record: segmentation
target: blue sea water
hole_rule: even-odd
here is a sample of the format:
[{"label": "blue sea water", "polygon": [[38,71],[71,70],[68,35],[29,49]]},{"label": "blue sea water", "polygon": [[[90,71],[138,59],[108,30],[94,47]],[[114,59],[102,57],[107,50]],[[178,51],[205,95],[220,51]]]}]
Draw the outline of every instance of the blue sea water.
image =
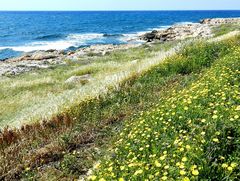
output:
[{"label": "blue sea water", "polygon": [[28,52],[36,50],[59,49],[68,49],[95,44],[118,44],[127,43],[131,38],[136,37],[139,33],[151,30],[155,28],[163,28],[177,23],[186,22],[199,22],[199,20],[206,18],[211,18],[240,17],[240,11],[106,11],[58,12],[13,12],[2,11],[0,14],[0,59],[3,59],[19,55],[24,52]]}]

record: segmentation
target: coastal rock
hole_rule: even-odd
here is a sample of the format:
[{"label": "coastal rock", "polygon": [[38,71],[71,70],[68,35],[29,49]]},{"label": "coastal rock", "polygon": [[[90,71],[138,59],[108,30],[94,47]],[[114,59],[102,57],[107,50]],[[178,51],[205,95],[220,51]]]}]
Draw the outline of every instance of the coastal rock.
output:
[{"label": "coastal rock", "polygon": [[56,54],[51,53],[53,52],[48,53],[50,52],[35,52],[31,57],[32,60],[41,60],[52,59],[58,57],[58,55]]},{"label": "coastal rock", "polygon": [[85,74],[87,75],[77,76],[73,76],[66,80],[65,83],[70,84],[78,84],[79,83],[83,85],[89,82],[92,78],[90,74]]},{"label": "coastal rock", "polygon": [[142,39],[140,40],[145,40],[146,42],[159,41],[163,42],[166,41],[181,40],[187,38],[203,37],[205,38],[210,37],[212,36],[211,27],[213,26],[217,26],[222,24],[233,23],[240,23],[240,18],[216,18],[212,19],[205,19],[200,21],[200,23],[195,23],[183,24],[175,25],[165,30],[155,30],[149,33],[144,34],[138,38]]},{"label": "coastal rock", "polygon": [[222,24],[233,23],[240,23],[240,18],[215,18],[213,19],[205,19],[200,21],[201,24],[216,25]]},{"label": "coastal rock", "polygon": [[39,61],[43,60],[54,59],[59,57],[63,55],[58,51],[54,50],[56,51],[50,50],[50,52],[48,51],[38,51],[31,53],[27,53],[22,56],[15,58],[11,58],[5,61],[14,62],[16,62],[30,60],[35,61],[35,60]]},{"label": "coastal rock", "polygon": [[197,23],[192,23],[190,24],[185,24],[175,25],[165,30],[153,31],[151,33],[147,33],[140,37],[140,39],[142,39],[148,42],[156,41],[156,40],[164,42],[165,41],[181,40],[186,38],[193,37],[207,37],[211,36],[211,31],[210,26]]},{"label": "coastal rock", "polygon": [[153,41],[155,38],[158,32],[156,31],[157,32],[153,32],[145,34],[145,38],[144,36],[145,40],[147,40],[149,42]]}]

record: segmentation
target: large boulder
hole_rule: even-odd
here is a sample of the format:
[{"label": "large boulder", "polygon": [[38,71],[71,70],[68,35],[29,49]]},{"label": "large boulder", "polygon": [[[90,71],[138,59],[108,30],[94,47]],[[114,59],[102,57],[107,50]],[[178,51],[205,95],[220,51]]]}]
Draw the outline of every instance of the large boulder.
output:
[{"label": "large boulder", "polygon": [[57,55],[53,53],[49,52],[45,52],[39,51],[40,52],[35,52],[31,57],[32,60],[43,60],[57,58]]},{"label": "large boulder", "polygon": [[155,39],[156,35],[155,33],[147,33],[144,35],[144,39],[149,42],[153,41]]}]

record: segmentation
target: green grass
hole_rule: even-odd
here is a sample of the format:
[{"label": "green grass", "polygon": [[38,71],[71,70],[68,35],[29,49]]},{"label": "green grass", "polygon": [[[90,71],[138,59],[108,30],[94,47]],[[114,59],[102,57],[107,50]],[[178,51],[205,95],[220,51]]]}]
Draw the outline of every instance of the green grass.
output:
[{"label": "green grass", "polygon": [[[113,88],[105,94],[92,98],[87,101],[70,104],[63,114],[69,115],[74,121],[73,125],[69,126],[64,125],[59,127],[54,124],[50,124],[46,127],[42,128],[37,125],[32,127],[28,133],[23,134],[21,140],[9,146],[1,146],[0,153],[0,171],[0,175],[4,175],[5,179],[23,178],[27,180],[42,179],[42,180],[51,179],[55,180],[76,179],[81,175],[85,175],[88,170],[92,167],[93,163],[109,153],[106,148],[111,147],[111,137],[118,134],[122,130],[129,131],[128,127],[125,129],[121,122],[129,119],[138,124],[137,119],[143,110],[144,114],[152,114],[152,107],[159,103],[162,99],[171,99],[171,95],[173,91],[180,92],[202,77],[209,68],[224,55],[230,54],[236,46],[239,46],[239,37],[221,42],[217,42],[209,43],[205,42],[193,43],[180,52],[163,62],[161,62],[162,54],[156,54],[154,53],[158,46],[162,49],[162,45],[155,45],[151,48],[153,51],[149,59],[140,60],[138,66],[127,62],[124,66],[119,68],[117,62],[125,62],[122,58],[119,60],[114,58],[116,63],[111,67],[114,71],[125,70],[130,71],[128,78],[123,80],[118,86]],[[98,63],[105,65],[113,65],[102,57]],[[73,74],[77,72],[82,75],[81,67],[72,68]],[[100,68],[94,64],[90,64],[91,67]],[[92,68],[87,68],[86,72],[92,71]],[[101,73],[106,77],[105,70]],[[68,76],[70,70],[66,70]],[[169,139],[163,135],[163,139]],[[146,52],[150,51],[148,46]],[[136,55],[138,50],[134,50]],[[115,159],[115,154],[111,154]],[[51,73],[50,70],[45,72]],[[182,71],[186,68],[187,71]],[[59,71],[65,76],[63,72]]]},{"label": "green grass", "polygon": [[216,37],[219,36],[226,34],[230,32],[238,30],[236,31],[239,31],[240,29],[240,24],[224,24],[213,28],[213,33]]},{"label": "green grass", "polygon": [[[167,96],[160,98],[153,108],[138,114],[138,118],[133,119],[128,122],[108,154],[113,156],[108,156],[99,164],[95,165],[95,174],[89,177],[90,180],[179,180],[239,180],[240,176],[240,154],[239,141],[240,143],[239,114],[240,109],[239,88],[240,58],[239,37],[237,44],[233,42],[233,46],[228,48],[223,45],[213,47],[221,51],[216,51],[218,55],[214,61],[215,54],[211,50],[210,45],[205,46],[207,51],[200,51],[195,47],[184,52],[179,58],[169,59],[168,62],[162,64],[159,72],[165,68],[184,74],[187,72],[182,72],[182,67],[191,68],[191,71],[198,72],[204,67],[211,67],[199,74],[199,80],[195,81],[180,91],[170,90],[171,94]],[[223,56],[226,50],[229,51],[227,55]],[[184,63],[179,65],[182,59]],[[173,67],[169,67],[171,61]],[[198,56],[198,60],[194,58]]]},{"label": "green grass", "polygon": [[[82,58],[78,61],[67,61],[66,65],[57,66],[51,69],[39,70],[27,73],[17,76],[1,77],[0,82],[0,103],[3,107],[0,111],[0,128],[8,125],[12,127],[19,127],[23,124],[38,121],[44,118],[48,118],[65,110],[65,109],[72,100],[79,96],[79,90],[83,95],[84,91],[83,85],[77,84],[66,84],[65,81],[72,76],[77,76],[86,74],[90,74],[93,78],[90,84],[94,84],[100,80],[104,80],[108,76],[121,71],[125,67],[131,67],[132,62],[137,60],[140,61],[147,57],[149,58],[155,56],[156,51],[165,51],[174,45],[172,42],[167,44],[161,44],[153,47],[145,46],[134,48],[124,51],[118,51],[110,53],[108,55],[101,57],[86,57]],[[85,94],[90,92],[89,89],[93,90],[92,86],[88,84],[84,86],[86,89]],[[77,104],[83,100],[78,100]]]}]

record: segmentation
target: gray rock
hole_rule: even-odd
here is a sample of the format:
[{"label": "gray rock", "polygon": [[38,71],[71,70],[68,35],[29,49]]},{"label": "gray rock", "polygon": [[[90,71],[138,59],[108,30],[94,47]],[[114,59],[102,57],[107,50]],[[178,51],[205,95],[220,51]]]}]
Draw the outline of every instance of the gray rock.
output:
[{"label": "gray rock", "polygon": [[35,52],[30,58],[30,59],[35,60],[43,60],[56,58],[57,56],[58,55],[46,52]]},{"label": "gray rock", "polygon": [[145,35],[145,39],[149,42],[153,41],[155,39],[157,32],[153,33],[148,33]]}]

